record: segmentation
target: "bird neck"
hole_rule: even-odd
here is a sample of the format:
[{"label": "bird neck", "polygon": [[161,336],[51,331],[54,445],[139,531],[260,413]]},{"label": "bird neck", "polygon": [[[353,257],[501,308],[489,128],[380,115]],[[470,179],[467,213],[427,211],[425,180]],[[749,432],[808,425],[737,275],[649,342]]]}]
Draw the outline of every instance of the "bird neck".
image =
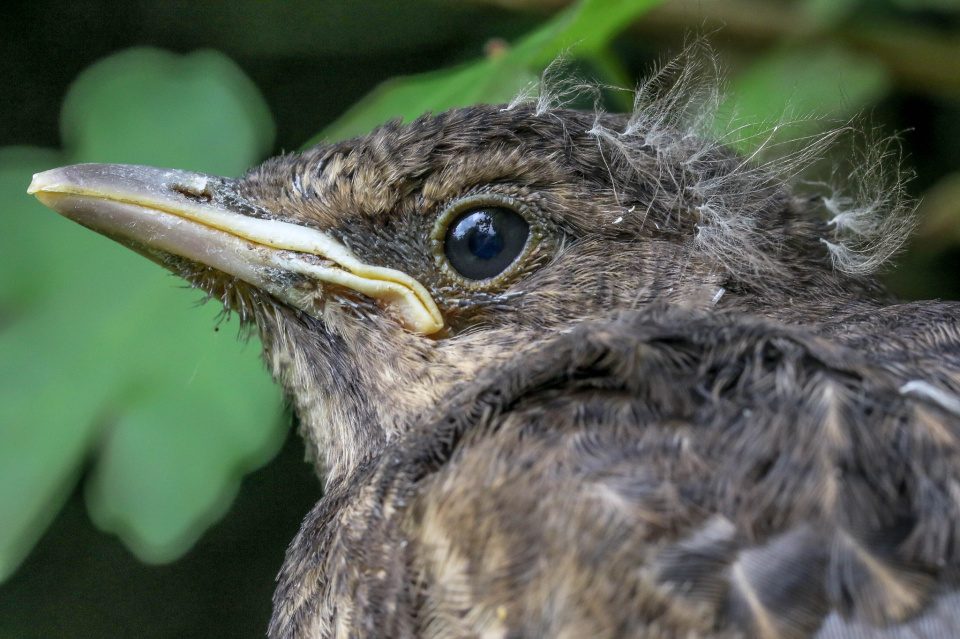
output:
[{"label": "bird neck", "polygon": [[387,317],[390,327],[377,322],[362,322],[352,318],[338,318],[330,311],[322,322],[307,316],[294,316],[284,311],[287,316],[262,333],[265,358],[275,378],[281,384],[296,410],[309,461],[313,462],[326,485],[338,482],[408,429],[410,423],[436,402],[460,377],[456,368],[447,366],[433,340],[404,331]]}]

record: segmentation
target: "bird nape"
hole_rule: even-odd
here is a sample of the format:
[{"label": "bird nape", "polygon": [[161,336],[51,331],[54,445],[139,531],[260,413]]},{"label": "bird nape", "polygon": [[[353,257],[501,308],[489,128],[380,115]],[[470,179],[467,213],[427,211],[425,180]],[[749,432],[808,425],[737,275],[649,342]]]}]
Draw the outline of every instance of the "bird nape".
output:
[{"label": "bird nape", "polygon": [[272,159],[237,180],[137,166],[83,164],[37,174],[30,190],[59,213],[115,239],[180,275],[258,328],[267,364],[295,405],[309,454],[325,479],[325,493],[290,546],[279,580],[269,635],[276,639],[316,637],[708,637],[955,637],[960,614],[960,304],[935,302],[895,303],[868,272],[904,242],[910,220],[896,184],[863,202],[799,193],[773,169],[678,127],[665,101],[645,104],[632,115],[605,115],[534,105],[476,106],[386,125],[363,137]]}]

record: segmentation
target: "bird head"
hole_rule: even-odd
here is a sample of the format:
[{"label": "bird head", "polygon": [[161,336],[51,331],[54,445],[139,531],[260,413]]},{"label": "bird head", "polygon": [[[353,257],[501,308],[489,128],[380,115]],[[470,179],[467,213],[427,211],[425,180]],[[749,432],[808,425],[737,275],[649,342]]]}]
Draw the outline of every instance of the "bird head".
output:
[{"label": "bird head", "polygon": [[837,308],[838,300],[861,299],[874,290],[869,280],[843,275],[832,264],[827,224],[817,216],[820,199],[795,195],[781,179],[717,144],[649,119],[522,105],[469,107],[382,126],[368,136],[274,158],[235,180],[182,171],[123,165],[75,165],[38,174],[29,190],[54,210],[137,251],[179,275],[259,329],[267,363],[296,406],[309,451],[331,483],[339,481],[405,431],[444,394],[483,367],[567,331],[583,320],[654,303],[755,312],[789,321],[810,321]]}]

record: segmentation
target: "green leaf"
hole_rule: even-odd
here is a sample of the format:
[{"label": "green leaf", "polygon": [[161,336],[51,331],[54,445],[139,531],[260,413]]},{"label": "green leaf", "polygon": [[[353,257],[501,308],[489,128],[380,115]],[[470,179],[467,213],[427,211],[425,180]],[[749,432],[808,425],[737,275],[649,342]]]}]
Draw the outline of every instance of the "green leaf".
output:
[{"label": "green leaf", "polygon": [[52,283],[59,273],[71,271],[67,262],[51,258],[70,250],[72,239],[85,234],[81,229],[67,226],[32,197],[27,196],[23,185],[30,182],[32,174],[67,162],[62,154],[50,150],[21,147],[0,148],[0,193],[4,194],[0,211],[0,331],[4,325],[3,317],[37,300],[50,296]]},{"label": "green leaf", "polygon": [[810,46],[775,51],[762,57],[734,77],[729,87],[730,97],[722,112],[733,115],[717,122],[718,132],[731,131],[730,143],[744,151],[751,151],[760,146],[796,138],[820,129],[819,119],[849,117],[882,98],[890,90],[891,82],[886,68],[874,59],[859,56],[839,48]]},{"label": "green leaf", "polygon": [[230,176],[241,173],[270,150],[274,134],[273,123],[267,107],[254,86],[229,59],[214,51],[200,51],[181,58],[160,50],[143,48],[102,60],[78,78],[64,102],[61,118],[63,139],[72,160],[78,162],[144,163],[146,157],[152,164]]},{"label": "green leaf", "polygon": [[600,55],[618,33],[645,12],[664,0],[584,0],[559,14],[505,52],[449,69],[389,80],[378,87],[307,145],[312,145],[324,140],[339,140],[367,133],[376,126],[396,117],[409,121],[427,111],[439,112],[446,109],[480,103],[496,104],[509,101],[525,87],[538,78],[542,69],[567,51],[585,57]]},{"label": "green leaf", "polygon": [[[126,397],[117,398],[117,403],[130,403],[112,425],[87,488],[87,500],[92,517],[100,528],[120,534],[142,560],[153,562],[174,560],[225,512],[238,488],[241,475],[267,461],[279,447],[277,390],[268,384],[258,360],[259,343],[238,347],[235,331],[227,324],[213,334],[213,307],[201,313],[207,330],[155,332],[149,328],[135,332],[128,344],[133,351],[126,363],[149,362],[163,369],[126,371]],[[188,325],[198,313],[180,291],[169,286],[169,280],[162,296],[153,297],[138,309],[150,316],[162,313],[166,320]],[[175,379],[165,375],[171,369],[181,372]]]},{"label": "green leaf", "polygon": [[849,18],[857,9],[859,4],[859,0],[804,0],[802,8],[804,13],[814,20],[820,27],[827,27],[836,25],[845,19]]},{"label": "green leaf", "polygon": [[177,557],[226,509],[243,474],[266,461],[276,450],[283,434],[279,396],[259,359],[259,343],[237,343],[235,330],[215,331],[217,307],[196,308],[201,293],[183,290],[180,281],[136,254],[47,210],[24,192],[33,172],[79,161],[105,161],[174,166],[227,175],[239,174],[270,150],[273,123],[256,89],[228,59],[211,51],[182,56],[140,48],[105,59],[79,77],[66,98],[62,122],[66,153],[20,148],[0,150],[0,414],[0,580],[13,571],[59,508],[86,463],[94,465],[86,495],[91,513],[100,527],[117,533],[142,558],[156,562]]}]

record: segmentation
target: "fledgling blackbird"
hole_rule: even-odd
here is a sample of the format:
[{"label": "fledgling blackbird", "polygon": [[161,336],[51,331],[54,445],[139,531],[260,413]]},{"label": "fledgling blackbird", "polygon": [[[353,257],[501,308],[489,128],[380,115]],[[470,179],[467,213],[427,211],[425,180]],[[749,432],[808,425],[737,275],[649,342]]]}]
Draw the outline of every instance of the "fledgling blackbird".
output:
[{"label": "fledgling blackbird", "polygon": [[646,88],[633,115],[605,115],[536,104],[469,107],[382,126],[371,135],[269,160],[238,180],[139,166],[77,165],[37,174],[29,190],[53,209],[138,251],[201,288],[259,329],[268,365],[296,406],[309,454],[325,478],[326,495],[307,517],[281,569],[269,635],[275,639],[318,637],[541,638],[859,638],[954,637],[960,629],[960,303],[894,303],[869,273],[906,239],[909,214],[897,185],[872,190],[878,164],[853,177],[861,198],[796,193],[773,165],[762,165],[685,129],[683,91]]}]

